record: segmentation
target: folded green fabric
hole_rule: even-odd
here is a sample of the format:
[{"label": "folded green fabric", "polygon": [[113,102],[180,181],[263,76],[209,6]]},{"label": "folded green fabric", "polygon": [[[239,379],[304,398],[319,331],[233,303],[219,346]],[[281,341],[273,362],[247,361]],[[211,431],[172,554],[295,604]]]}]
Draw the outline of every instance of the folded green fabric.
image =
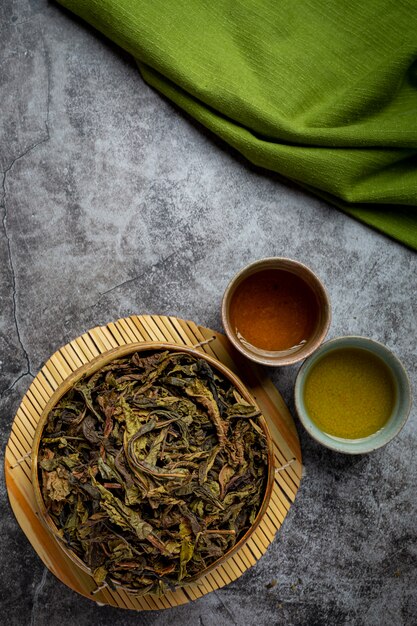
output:
[{"label": "folded green fabric", "polygon": [[360,220],[417,249],[417,1],[411,0],[263,0],[58,0],[65,6],[86,20],[134,56],[145,80],[255,163],[297,182]]}]

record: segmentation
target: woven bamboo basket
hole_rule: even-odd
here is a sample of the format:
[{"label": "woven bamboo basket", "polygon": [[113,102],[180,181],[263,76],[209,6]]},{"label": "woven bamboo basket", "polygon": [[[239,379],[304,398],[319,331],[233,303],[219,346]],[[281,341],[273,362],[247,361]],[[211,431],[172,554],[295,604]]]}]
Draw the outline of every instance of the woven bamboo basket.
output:
[{"label": "woven bamboo basket", "polygon": [[[257,407],[256,401],[241,380],[227,367],[215,358],[189,347],[163,342],[140,342],[117,347],[98,356],[76,370],[60,384],[48,401],[42,413],[35,432],[32,446],[31,459],[31,474],[36,506],[41,521],[54,539],[72,562],[91,576],[92,571],[66,544],[60,536],[56,525],[48,513],[43,498],[39,481],[38,468],[38,453],[42,434],[50,412],[58,402],[76,383],[82,376],[90,376],[106,365],[115,360],[137,352],[145,352],[163,350],[167,350],[171,352],[184,352],[206,361],[225,378],[229,380],[245,401]],[[273,441],[265,418],[262,414],[259,418],[259,424],[266,439],[268,458],[268,467],[266,484],[260,508],[252,525],[233,547],[222,556],[184,584],[178,585],[183,587],[196,582],[201,578],[224,563],[247,543],[260,524],[268,508],[274,484],[275,467]],[[130,594],[140,594],[140,590],[127,588],[116,581],[112,581],[116,587],[120,587]]]},{"label": "woven bamboo basket", "polygon": [[[16,412],[5,452],[4,472],[10,505],[23,532],[46,567],[65,585],[85,597],[98,603],[120,608],[141,611],[162,610],[192,602],[231,583],[257,563],[273,541],[296,497],[302,476],[302,457],[298,436],[293,419],[283,399],[263,368],[249,361],[236,351],[224,335],[212,329],[197,325],[193,321],[158,315],[132,315],[104,325],[93,328],[60,348],[46,361],[26,392]],[[243,381],[265,417],[273,440],[274,459],[276,467],[269,505],[258,527],[244,545],[215,569],[191,584],[160,596],[152,594],[135,595],[118,586],[112,589],[107,585],[97,586],[92,576],[74,562],[61,547],[41,519],[32,486],[31,457],[35,431],[47,404],[60,385],[85,364],[91,363],[95,358],[119,346],[127,346],[138,343],[160,342],[196,349],[199,355],[206,354],[221,362]]]}]

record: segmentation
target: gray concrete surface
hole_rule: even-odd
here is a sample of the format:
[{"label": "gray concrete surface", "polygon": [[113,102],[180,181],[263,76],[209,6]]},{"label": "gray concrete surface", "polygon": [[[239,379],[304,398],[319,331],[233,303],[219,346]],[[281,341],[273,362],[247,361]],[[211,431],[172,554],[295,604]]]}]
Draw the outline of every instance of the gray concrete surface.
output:
[{"label": "gray concrete surface", "polygon": [[[283,254],[311,265],[327,286],[334,307],[330,337],[348,333],[365,335],[386,343],[403,360],[415,385],[417,256],[413,252],[358,223],[337,210],[245,162],[144,84],[133,62],[117,48],[55,4],[42,0],[2,0],[0,7],[0,169],[2,173],[0,238],[1,306],[0,337],[0,430],[3,454],[14,413],[33,376],[53,351],[89,328],[134,313],[157,313],[181,316],[221,330],[220,301],[229,278],[246,263],[261,257]],[[4,625],[181,625],[186,626],[249,625],[408,625],[417,623],[416,572],[416,409],[402,432],[392,444],[366,457],[350,458],[333,454],[314,443],[299,427],[306,470],[296,502],[267,554],[238,581],[189,605],[165,612],[136,614],[97,605],[66,588],[45,569],[18,526],[7,501],[3,477],[1,481],[0,606]],[[297,367],[270,372],[293,411],[292,392]]]}]

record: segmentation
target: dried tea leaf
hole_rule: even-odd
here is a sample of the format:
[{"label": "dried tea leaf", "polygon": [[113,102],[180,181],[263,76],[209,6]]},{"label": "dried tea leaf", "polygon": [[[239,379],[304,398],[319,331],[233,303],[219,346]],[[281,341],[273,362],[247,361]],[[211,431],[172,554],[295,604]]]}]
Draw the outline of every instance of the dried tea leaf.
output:
[{"label": "dried tea leaf", "polygon": [[67,477],[67,473],[61,468],[46,473],[47,479],[46,477],[45,490],[47,495],[50,500],[55,501],[60,501],[65,500],[71,491],[70,485]]},{"label": "dried tea leaf", "polygon": [[220,488],[220,499],[223,500],[226,490],[228,483],[235,473],[235,470],[231,466],[226,464],[221,469],[218,476]]},{"label": "dried tea leaf", "polygon": [[100,586],[105,580],[108,572],[104,566],[100,566],[94,570],[93,573],[93,577],[96,584]]},{"label": "dried tea leaf", "polygon": [[64,541],[90,568],[97,584],[117,582],[140,593],[163,593],[163,589],[185,584],[228,551],[250,527],[260,508],[267,479],[267,451],[264,433],[257,421],[259,410],[246,402],[229,381],[220,376],[206,361],[183,352],[160,351],[146,354],[136,354],[111,362],[91,376],[82,378],[59,402],[50,413],[39,447],[39,476],[46,507]]},{"label": "dried tea leaf", "polygon": [[110,520],[122,528],[129,530],[133,530],[136,534],[139,540],[145,539],[153,530],[151,525],[144,521],[136,511],[126,505],[108,490],[93,479],[93,483],[98,489],[102,497],[100,503],[101,508],[108,514]]}]

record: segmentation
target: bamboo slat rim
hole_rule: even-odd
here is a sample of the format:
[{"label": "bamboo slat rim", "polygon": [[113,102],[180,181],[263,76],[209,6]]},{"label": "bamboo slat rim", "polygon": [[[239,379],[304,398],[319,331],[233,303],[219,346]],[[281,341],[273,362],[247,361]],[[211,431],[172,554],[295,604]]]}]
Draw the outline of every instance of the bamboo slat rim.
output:
[{"label": "bamboo slat rim", "polygon": [[[18,522],[37,553],[50,571],[69,587],[81,594],[100,603],[122,608],[141,610],[160,610],[192,601],[235,580],[256,563],[267,550],[295,498],[300,483],[302,470],[300,446],[292,419],[279,393],[261,371],[248,362],[243,364],[226,337],[210,329],[173,317],[153,315],[133,315],[101,327],[96,327],[57,350],[45,364],[28,389],[15,415],[5,456],[5,476],[9,500]],[[97,588],[91,576],[73,563],[43,527],[37,514],[32,482],[30,453],[40,417],[59,386],[73,375],[76,370],[117,347],[149,342],[166,343],[193,348],[218,361],[244,381],[244,385],[256,400],[268,422],[273,441],[275,464],[286,466],[274,476],[269,504],[258,526],[245,544],[216,569],[208,572],[197,582],[168,593],[162,598],[153,595],[141,596],[129,594],[124,589]]]}]

